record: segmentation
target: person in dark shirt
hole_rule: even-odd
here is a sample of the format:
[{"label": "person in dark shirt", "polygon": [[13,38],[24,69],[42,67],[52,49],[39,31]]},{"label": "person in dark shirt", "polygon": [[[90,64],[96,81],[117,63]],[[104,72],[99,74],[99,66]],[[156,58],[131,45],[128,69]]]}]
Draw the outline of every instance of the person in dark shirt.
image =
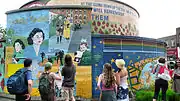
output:
[{"label": "person in dark shirt", "polygon": [[32,73],[30,69],[32,65],[32,60],[30,59],[25,59],[24,62],[24,68],[22,68],[26,70],[27,68],[28,70],[26,73],[26,77],[28,88],[28,90],[25,94],[21,95],[16,95],[16,101],[31,101],[30,92],[31,94],[32,88],[32,83],[33,85],[32,77]]},{"label": "person in dark shirt", "polygon": [[70,101],[68,100],[75,101],[75,99],[73,95],[74,85],[75,79],[76,67],[73,65],[72,58],[71,56],[67,54],[65,57],[65,64],[63,68],[62,69],[62,76],[64,76],[64,79],[62,85],[64,92],[65,101]]}]

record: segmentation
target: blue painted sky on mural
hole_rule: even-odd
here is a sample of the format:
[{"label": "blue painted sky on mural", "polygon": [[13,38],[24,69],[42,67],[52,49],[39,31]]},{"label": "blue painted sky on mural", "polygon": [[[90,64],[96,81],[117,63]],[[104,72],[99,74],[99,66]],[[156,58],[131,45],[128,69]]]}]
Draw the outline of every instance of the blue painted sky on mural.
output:
[{"label": "blue painted sky on mural", "polygon": [[[7,28],[17,29],[15,31],[15,35],[20,36],[23,34],[25,37],[29,37],[28,36],[32,30],[36,27],[36,28],[40,28],[42,31],[43,29],[43,31],[45,35],[45,39],[48,39],[49,37],[49,27],[48,23],[49,11],[45,10],[41,11],[37,11],[27,12],[15,13],[8,15],[7,20],[8,18]],[[39,18],[43,18],[45,20],[43,20]],[[31,17],[33,19],[30,19],[30,15]],[[20,21],[17,21],[18,20]],[[40,21],[37,21],[38,20]],[[34,21],[36,22],[33,22]]]}]

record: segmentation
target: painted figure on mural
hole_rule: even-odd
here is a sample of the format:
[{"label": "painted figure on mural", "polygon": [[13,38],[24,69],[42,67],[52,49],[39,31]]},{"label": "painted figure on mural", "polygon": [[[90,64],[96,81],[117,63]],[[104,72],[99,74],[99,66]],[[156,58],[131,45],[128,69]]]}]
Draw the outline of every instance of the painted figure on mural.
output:
[{"label": "painted figure on mural", "polygon": [[71,39],[70,38],[70,24],[69,17],[66,17],[64,23],[64,38],[67,40]]},{"label": "painted figure on mural", "polygon": [[43,42],[43,41],[45,37],[44,33],[41,29],[37,28],[34,28],[31,33],[30,33],[28,38],[27,39],[29,45],[32,45],[33,48],[36,56],[39,56],[40,47]]},{"label": "painted figure on mural", "polygon": [[0,92],[3,92],[4,88],[4,76],[0,71]]},{"label": "painted figure on mural", "polygon": [[[1,31],[0,33],[0,40],[3,41],[4,39],[4,35]],[[4,47],[3,46],[3,43],[0,43],[0,48]]]},{"label": "painted figure on mural", "polygon": [[[29,46],[26,47],[24,53],[25,51],[24,55],[28,58],[31,58],[32,60],[32,64],[33,80],[38,80],[37,77],[37,76],[40,71],[44,71],[44,69],[42,61],[41,53],[45,53],[46,54],[48,49],[49,48],[43,45],[42,44],[45,38],[45,35],[43,31],[39,28],[34,28],[30,33],[27,39],[28,43]],[[38,82],[34,82],[36,83],[33,85],[37,86]],[[46,56],[45,55],[44,60],[45,60],[46,60]],[[45,61],[44,61],[45,64],[46,61]]]},{"label": "painted figure on mural", "polygon": [[64,32],[64,21],[62,16],[59,16],[57,21],[56,22],[56,32],[57,40],[57,44],[61,43]]},{"label": "painted figure on mural", "polygon": [[79,51],[76,51],[75,53],[75,57],[74,61],[79,63],[79,65],[90,65],[91,63],[91,53],[88,49],[88,48],[87,40],[86,39],[82,39],[79,47]]},{"label": "painted figure on mural", "polygon": [[13,61],[13,63],[18,64],[23,64],[24,60],[24,52],[25,46],[22,40],[21,39],[17,39],[14,43],[13,45],[14,49],[14,54],[12,59]]},{"label": "painted figure on mural", "polygon": [[4,37],[4,35],[1,31],[0,33],[0,39],[1,41]]}]

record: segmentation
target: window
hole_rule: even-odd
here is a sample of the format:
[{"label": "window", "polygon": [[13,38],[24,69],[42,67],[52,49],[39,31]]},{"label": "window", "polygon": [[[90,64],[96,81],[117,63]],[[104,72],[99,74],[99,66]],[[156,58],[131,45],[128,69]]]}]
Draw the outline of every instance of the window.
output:
[{"label": "window", "polygon": [[166,41],[167,47],[169,47],[169,45],[168,41]]},{"label": "window", "polygon": [[175,41],[173,40],[171,40],[172,47],[176,46],[175,45]]}]

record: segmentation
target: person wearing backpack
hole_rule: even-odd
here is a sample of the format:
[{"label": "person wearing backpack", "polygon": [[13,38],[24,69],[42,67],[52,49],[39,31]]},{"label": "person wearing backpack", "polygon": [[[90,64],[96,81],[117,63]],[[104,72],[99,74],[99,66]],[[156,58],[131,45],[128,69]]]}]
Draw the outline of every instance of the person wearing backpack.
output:
[{"label": "person wearing backpack", "polygon": [[75,101],[75,99],[73,95],[74,85],[75,79],[76,67],[73,65],[72,58],[68,53],[65,57],[65,64],[63,68],[62,69],[62,73],[61,73],[64,77],[62,85],[64,93],[63,96],[65,97],[65,101],[67,101],[72,100],[70,101]]},{"label": "person wearing backpack", "polygon": [[15,101],[31,101],[30,92],[31,94],[32,88],[32,83],[33,85],[32,77],[32,73],[30,69],[32,65],[32,60],[30,59],[25,59],[24,62],[24,68],[18,70],[16,73],[9,77],[8,81],[7,82],[7,87],[8,91],[10,94],[14,94],[16,95],[15,99],[17,100]]},{"label": "person wearing backpack", "polygon": [[153,100],[154,101],[156,101],[158,98],[158,96],[161,88],[162,91],[162,101],[166,101],[166,92],[168,88],[168,81],[172,79],[171,78],[169,72],[169,71],[166,65],[166,61],[165,58],[161,58],[157,61],[159,62],[157,66],[155,67],[154,68],[153,73],[156,74],[155,87],[154,95]]},{"label": "person wearing backpack", "polygon": [[45,72],[42,73],[39,78],[39,91],[41,96],[41,100],[44,101],[56,101],[56,99],[54,85],[55,82],[53,81],[57,80],[61,80],[61,76],[60,75],[58,76],[55,75],[55,73],[51,72],[52,67],[52,63],[48,62],[45,64]]}]

